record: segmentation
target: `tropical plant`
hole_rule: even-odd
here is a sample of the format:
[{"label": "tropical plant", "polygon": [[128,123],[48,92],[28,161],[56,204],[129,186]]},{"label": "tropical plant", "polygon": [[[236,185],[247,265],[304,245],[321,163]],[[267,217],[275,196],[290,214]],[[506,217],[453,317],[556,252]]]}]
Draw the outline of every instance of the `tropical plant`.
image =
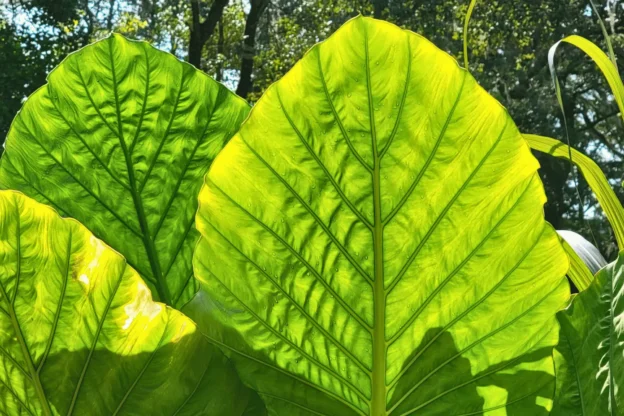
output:
[{"label": "tropical plant", "polygon": [[[179,312],[152,300],[148,287],[122,256],[97,239],[83,225],[72,219],[61,219],[53,209],[13,191],[0,191],[0,348],[2,369],[0,411],[8,415],[111,415],[116,414],[155,415],[242,414],[252,394],[240,384],[233,369],[222,354],[201,335],[192,321]],[[222,396],[238,397],[238,400],[220,400]]]},{"label": "tropical plant", "polygon": [[[619,414],[622,392],[621,263],[600,270],[596,278],[544,218],[545,195],[529,145],[543,151],[572,150],[553,139],[521,134],[505,109],[450,57],[423,37],[382,21],[358,16],[308,52],[289,73],[267,90],[252,110],[221,85],[172,56],[115,34],[72,55],[48,76],[48,84],[32,95],[14,120],[0,164],[0,187],[17,191],[0,191],[0,358],[0,411],[10,415],[112,414],[215,415],[471,415],[501,411],[516,415],[565,414],[582,398],[580,415]],[[622,208],[603,178],[596,173],[592,183],[622,244]],[[567,311],[570,295],[566,273],[581,291]],[[62,218],[44,203],[81,222]]]},{"label": "tropical plant", "polygon": [[193,225],[199,187],[211,161],[235,132],[250,107],[221,85],[191,66],[142,42],[130,42],[118,34],[69,55],[48,77],[48,83],[29,98],[13,123],[7,138],[6,149],[0,168],[0,183],[6,189],[17,189],[84,223],[97,236],[125,256],[129,264],[139,272],[158,300],[176,307],[187,302],[196,290],[191,263],[192,251],[198,236]]},{"label": "tropical plant", "polygon": [[[589,158],[553,139],[528,135],[526,137],[533,148],[551,153],[559,157],[566,157],[579,167],[599,199],[612,226],[620,251],[618,259],[599,271],[587,289],[576,296],[567,310],[557,313],[560,324],[560,341],[554,352],[557,378],[557,387],[553,415],[621,415],[624,411],[624,328],[621,323],[624,318],[624,264],[622,260],[624,255],[624,210],[602,173]],[[587,39],[574,35],[565,38],[553,45],[549,57],[550,64],[559,105],[564,108],[562,95],[554,64],[554,55],[559,44],[567,43],[580,49],[594,61],[608,82],[621,115],[624,120],[624,85],[618,71],[617,64],[610,39],[604,24],[600,21],[608,50],[608,55]],[[597,10],[590,0],[591,7]]]}]

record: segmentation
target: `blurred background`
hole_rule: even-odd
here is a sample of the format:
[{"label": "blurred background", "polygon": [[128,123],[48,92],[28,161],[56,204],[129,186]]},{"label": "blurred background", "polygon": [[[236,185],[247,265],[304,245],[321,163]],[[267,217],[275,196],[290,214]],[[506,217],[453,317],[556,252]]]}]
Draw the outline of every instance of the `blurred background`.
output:
[{"label": "blurred background", "polygon": [[[69,53],[115,31],[132,38],[146,40],[157,47],[193,64],[253,104],[268,86],[286,73],[312,45],[324,39],[350,18],[359,14],[375,16],[424,35],[442,49],[462,60],[462,25],[470,0],[0,0],[0,145],[4,140],[12,120],[27,96],[45,83],[46,74]],[[480,2],[475,9],[470,26],[470,69],[481,85],[506,106],[522,132],[540,134],[566,141],[561,112],[558,106],[548,66],[548,49],[565,35],[579,34],[604,47],[603,37],[595,14],[587,1],[559,0],[491,0]],[[605,173],[620,200],[624,202],[624,131],[617,107],[603,76],[591,61],[574,48],[562,44],[557,55],[557,68],[562,88],[571,144],[595,160]],[[545,210],[547,220],[557,228],[577,231],[597,246],[608,260],[614,259],[617,253],[612,233],[601,210],[582,177],[567,162],[537,154],[548,198]],[[616,55],[621,59],[624,53],[624,3],[619,0],[597,0],[597,6],[612,38]]]}]

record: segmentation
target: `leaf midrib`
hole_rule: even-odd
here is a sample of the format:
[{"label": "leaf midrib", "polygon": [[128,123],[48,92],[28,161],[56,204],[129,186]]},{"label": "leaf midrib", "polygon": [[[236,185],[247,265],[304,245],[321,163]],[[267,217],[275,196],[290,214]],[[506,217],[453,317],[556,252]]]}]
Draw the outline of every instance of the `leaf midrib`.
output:
[{"label": "leaf midrib", "polygon": [[384,225],[381,212],[380,159],[378,154],[370,71],[368,40],[368,34],[365,28],[364,33],[366,81],[367,90],[372,151],[374,164],[372,173],[373,185],[373,205],[374,211],[373,244],[374,271],[373,292],[374,323],[373,330],[373,363],[372,386],[372,398],[370,406],[372,416],[386,415],[387,390],[386,383],[386,351],[385,328],[385,304],[386,292],[384,286],[383,241],[383,229]]},{"label": "leaf midrib", "polygon": [[[115,66],[112,51],[112,38],[109,38],[108,45],[115,103],[118,128],[118,135],[119,141],[124,157],[128,174],[131,194],[133,199],[143,237],[143,241],[152,271],[154,275],[155,286],[159,296],[159,300],[169,305],[171,304],[171,297],[169,289],[164,280],[154,242],[150,235],[149,228],[143,205],[141,196],[137,189],[133,163],[131,159],[124,139],[122,126],[120,104],[118,93]],[[175,113],[175,108],[173,108],[172,120]],[[147,96],[143,99],[147,100]],[[85,85],[85,92],[87,90]]]}]

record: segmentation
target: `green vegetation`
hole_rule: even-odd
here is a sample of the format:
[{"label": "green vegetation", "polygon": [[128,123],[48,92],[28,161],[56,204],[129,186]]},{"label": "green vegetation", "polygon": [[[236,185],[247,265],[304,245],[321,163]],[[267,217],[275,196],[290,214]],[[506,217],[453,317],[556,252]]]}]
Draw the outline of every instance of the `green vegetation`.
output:
[{"label": "green vegetation", "polygon": [[[0,169],[0,253],[0,412],[10,415],[466,415],[621,415],[624,407],[623,263],[620,257],[593,276],[579,255],[559,237],[543,213],[547,195],[531,148],[548,161],[579,166],[578,186],[566,185],[577,199],[592,190],[613,230],[595,212],[590,217],[603,241],[624,248],[624,210],[607,177],[589,157],[539,130],[516,124],[510,111],[476,81],[486,69],[480,62],[471,66],[477,78],[423,36],[385,21],[358,16],[335,30],[320,2],[318,16],[332,35],[304,53],[271,50],[292,68],[268,88],[256,74],[271,70],[272,58],[262,67],[262,52],[249,56],[255,37],[240,37],[248,51],[241,58],[237,94],[250,99],[254,107],[199,70],[152,46],[113,34],[66,57],[27,100],[9,128]],[[187,59],[211,72],[205,57],[216,32],[222,36],[215,77],[228,83],[224,30],[229,12],[246,17],[245,32],[275,5],[252,0],[246,13],[215,0],[205,16],[200,3],[192,3]],[[596,62],[612,91],[616,107],[624,104],[624,88],[614,59],[617,46],[606,30],[610,56],[580,35],[564,38]],[[544,67],[557,70],[553,100],[542,100],[567,114],[569,78],[554,45]],[[73,19],[67,37],[81,32],[79,5],[57,8],[39,6],[41,19]],[[549,127],[577,145],[574,111]],[[369,7],[375,16],[393,20],[393,3],[377,1]],[[487,41],[468,44],[478,60],[488,56]],[[484,8],[486,14],[508,10],[509,4],[494,2]],[[537,19],[549,2],[532,9],[513,6]],[[112,0],[106,29],[112,29],[116,3]],[[94,14],[86,39],[99,34]],[[582,202],[576,209],[580,213],[596,204]],[[521,58],[515,75],[529,70]],[[568,279],[582,292],[572,297]],[[583,214],[570,224],[587,226]],[[481,8],[469,4],[475,22]],[[469,29],[477,34],[487,27],[477,24]],[[166,32],[174,52],[177,38]],[[138,19],[136,33],[147,28]]]},{"label": "green vegetation", "polygon": [[[244,57],[252,57],[251,84],[246,90],[246,99],[254,104],[269,86],[283,76],[314,44],[325,39],[353,16],[371,14],[422,35],[463,63],[462,24],[468,8],[469,0],[273,0],[269,1],[225,0],[9,0],[0,3],[0,143],[4,140],[12,120],[25,98],[45,83],[45,76],[69,53],[105,37],[113,30],[133,39],[141,39],[184,60],[189,60],[190,27],[203,24],[204,44],[199,61],[192,60],[193,65],[238,92]],[[548,51],[555,42],[570,34],[580,35],[606,48],[596,14],[586,1],[536,0],[517,1],[492,0],[478,3],[471,20],[469,44],[471,71],[479,83],[507,108],[520,130],[549,137],[564,138],[562,117],[553,90],[548,65]],[[624,146],[615,138],[624,136],[624,129],[608,85],[592,63],[568,45],[561,45],[557,60],[557,67],[565,102],[571,145],[596,161],[612,185],[620,201],[624,201],[624,188],[620,186],[624,173],[622,161]],[[569,163],[537,154],[541,167],[539,171],[547,193],[546,218],[556,229],[574,229],[598,247],[610,262],[618,256],[610,228],[586,182],[578,178],[579,198],[573,185],[575,174]],[[624,54],[624,20],[617,17],[623,13],[622,2],[602,0],[597,5],[604,18],[616,56]],[[244,35],[256,21],[253,47],[244,46]],[[259,8],[268,2],[259,15],[250,12]]]}]

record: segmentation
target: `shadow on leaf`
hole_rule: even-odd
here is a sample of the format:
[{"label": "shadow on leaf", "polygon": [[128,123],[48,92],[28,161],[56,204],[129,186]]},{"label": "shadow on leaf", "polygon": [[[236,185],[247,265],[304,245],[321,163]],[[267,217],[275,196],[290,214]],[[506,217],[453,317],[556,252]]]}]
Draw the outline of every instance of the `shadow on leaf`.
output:
[{"label": "shadow on leaf", "polygon": [[505,407],[507,416],[532,416],[549,415],[544,404],[553,398],[555,376],[547,372],[526,369],[546,360],[551,360],[552,349],[544,348],[508,361],[504,361],[493,365],[477,374],[473,374],[470,361],[457,349],[452,334],[439,328],[431,328],[425,335],[419,346],[405,362],[396,386],[390,392],[390,400],[388,407],[391,415],[450,415],[459,416],[478,415],[486,411]]},{"label": "shadow on leaf", "polygon": [[[148,352],[131,355],[124,355],[101,349],[72,351],[63,350],[49,354],[40,376],[42,385],[51,407],[59,414],[90,415],[140,415],[161,416],[238,415],[255,416],[263,414],[263,406],[257,395],[244,387],[237,377],[232,365],[218,349],[198,342],[195,334],[158,348],[152,353]],[[181,354],[180,351],[188,351],[188,347],[178,348],[186,343],[198,347],[190,354]]]}]

